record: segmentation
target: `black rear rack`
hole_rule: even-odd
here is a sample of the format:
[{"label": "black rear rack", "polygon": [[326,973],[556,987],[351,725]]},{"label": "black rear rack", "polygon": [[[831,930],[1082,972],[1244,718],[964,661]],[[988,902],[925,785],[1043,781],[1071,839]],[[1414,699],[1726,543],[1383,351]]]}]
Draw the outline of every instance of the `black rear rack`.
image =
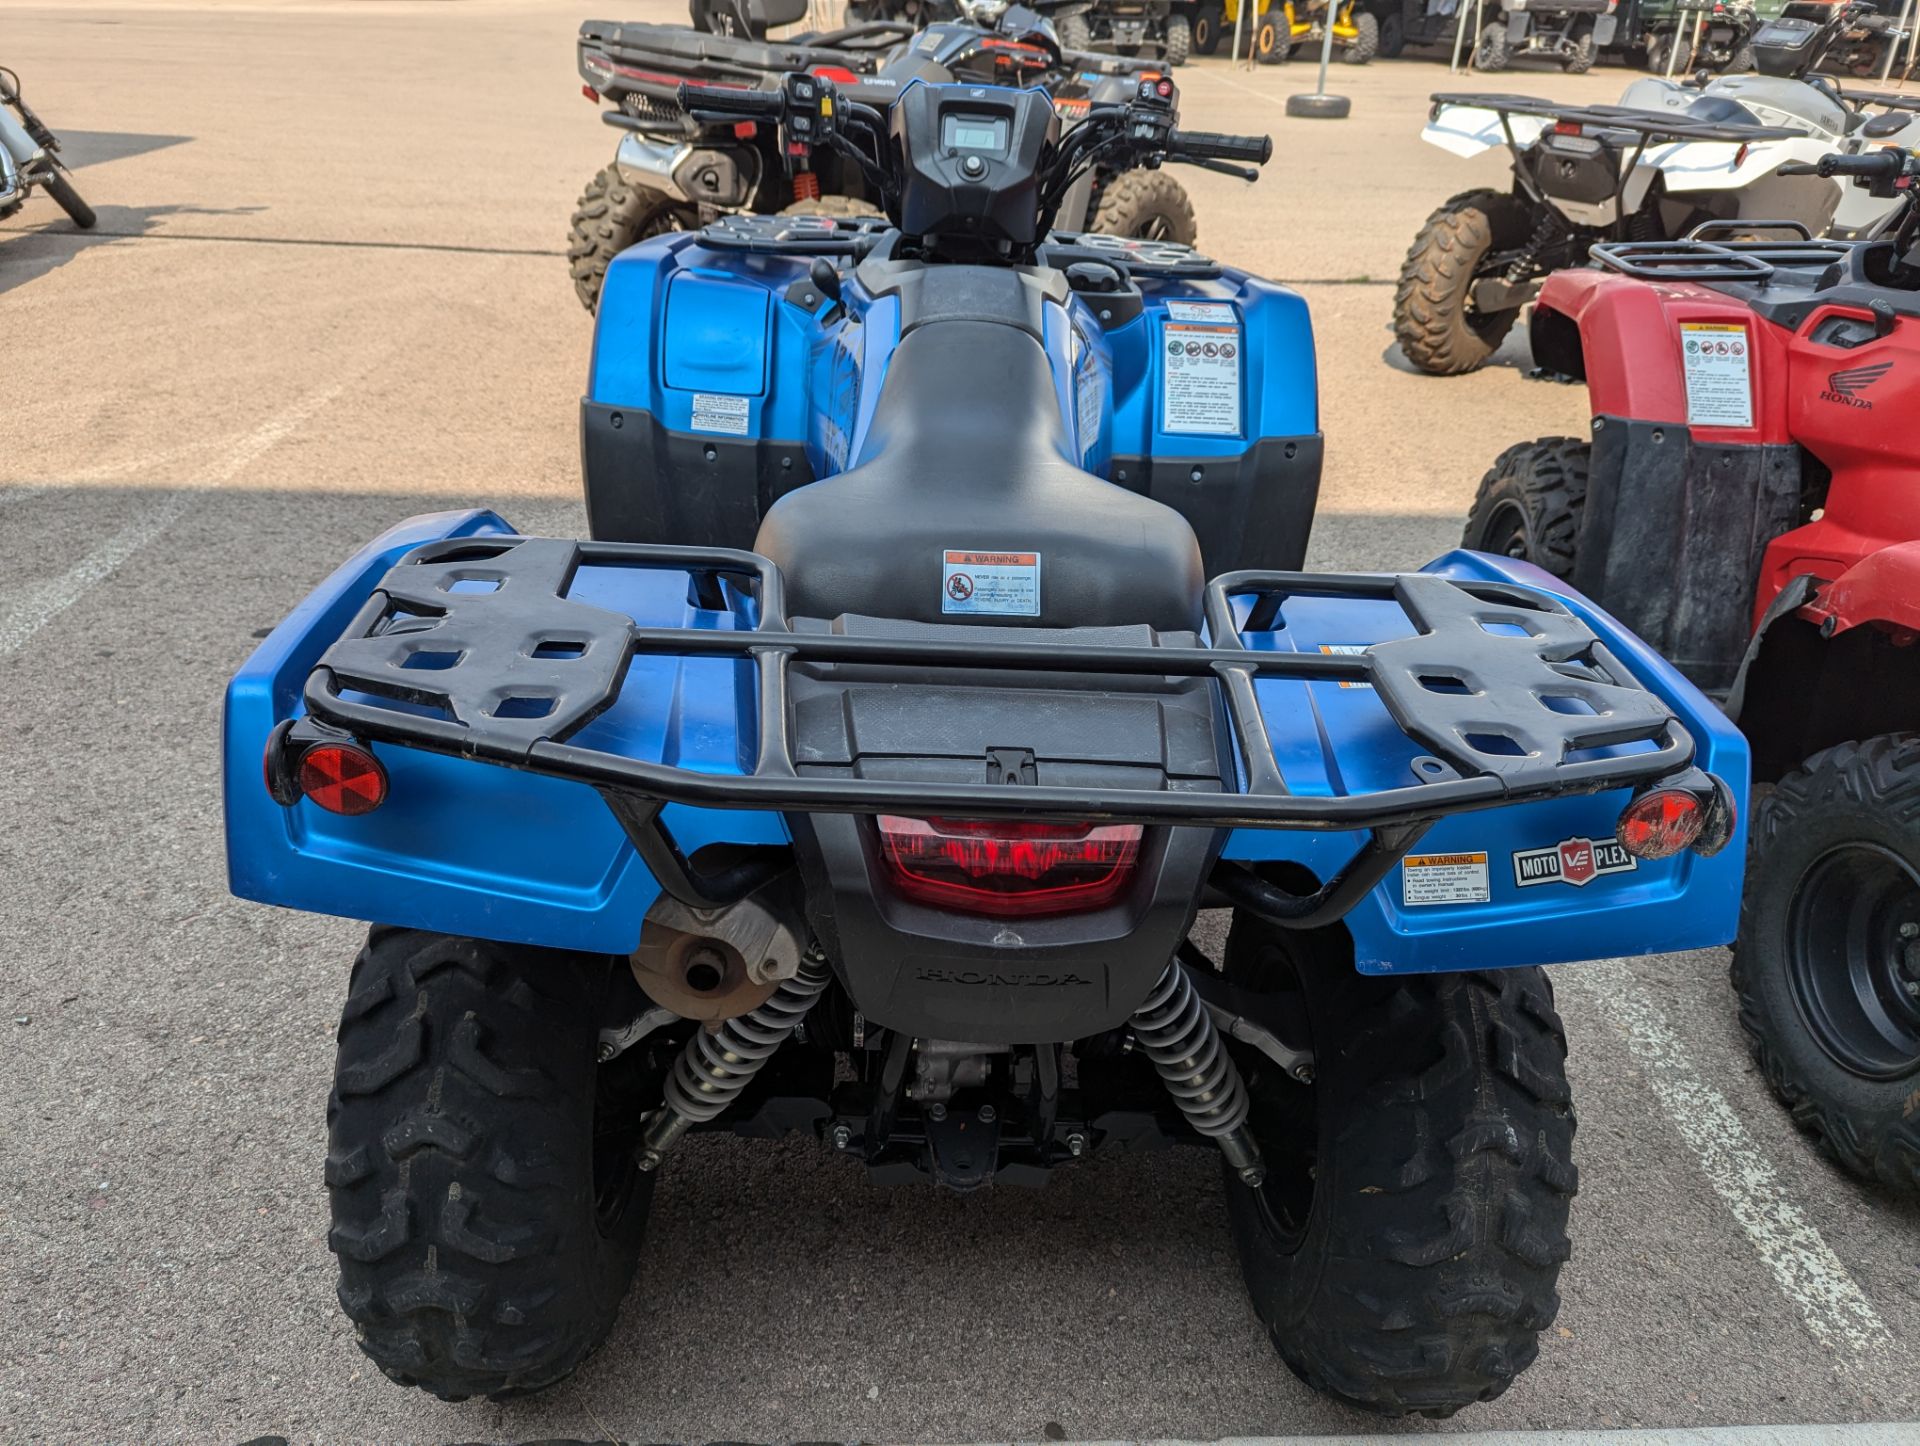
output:
[{"label": "black rear rack", "polygon": [[[1089,645],[1048,640],[996,643],[790,631],[779,570],[761,556],[729,550],[506,537],[447,541],[416,549],[392,569],[309,675],[304,700],[312,718],[360,737],[581,781],[646,804],[814,813],[920,812],[979,818],[1060,817],[1154,824],[1320,830],[1388,828],[1521,801],[1637,785],[1686,770],[1695,754],[1692,736],[1585,625],[1552,596],[1501,583],[1461,583],[1426,575],[1348,576],[1274,572],[1228,573],[1207,585],[1205,607],[1215,647]],[[1088,681],[1108,676],[1217,677],[1240,749],[1244,791],[944,784],[801,776],[789,745],[788,668],[795,663],[910,666],[916,677],[1031,669]],[[756,762],[751,774],[715,774],[622,756],[567,741],[616,699],[635,655],[734,657],[754,663],[758,688]],[[1294,795],[1276,761],[1255,690],[1257,677],[1370,683],[1400,730],[1424,749],[1409,784],[1355,796]],[[1416,633],[1349,656],[1258,651],[1243,646],[1235,605],[1250,606],[1246,628],[1270,630],[1287,600],[1311,595],[1397,601]],[[685,571],[705,607],[752,599],[758,625],[730,630],[652,627],[565,596],[582,564]],[[449,667],[408,666],[422,652],[454,660]],[[1559,712],[1545,700],[1566,700],[1591,712]],[[1594,752],[1634,743],[1641,751],[1593,757]],[[449,592],[463,581],[492,592]]]},{"label": "black rear rack", "polygon": [[[1847,259],[1861,243],[1813,238],[1809,229],[1795,221],[1711,221],[1694,228],[1686,237],[1668,241],[1595,243],[1589,254],[1594,263],[1628,276],[1643,280],[1745,282],[1765,287],[1779,270],[1822,270]],[[1718,240],[1715,236],[1749,234],[1758,231],[1784,231],[1793,233],[1785,240]]]},{"label": "black rear rack", "polygon": [[1613,105],[1565,105],[1536,97],[1510,94],[1441,92],[1431,96],[1434,113],[1447,104],[1492,110],[1503,116],[1526,115],[1603,129],[1634,133],[1650,140],[1663,139],[1741,144],[1798,137],[1801,133],[1782,127],[1754,124],[1710,123],[1665,112]]}]

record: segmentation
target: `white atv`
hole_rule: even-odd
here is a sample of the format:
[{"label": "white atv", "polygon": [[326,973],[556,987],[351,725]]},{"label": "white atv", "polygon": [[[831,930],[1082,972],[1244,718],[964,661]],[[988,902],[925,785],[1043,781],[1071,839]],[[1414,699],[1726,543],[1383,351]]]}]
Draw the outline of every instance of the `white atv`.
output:
[{"label": "white atv", "polygon": [[1843,91],[1812,69],[1846,25],[1852,6],[1843,6],[1822,26],[1799,20],[1770,20],[1754,38],[1759,75],[1728,75],[1703,84],[1646,77],[1631,83],[1614,106],[1562,106],[1530,96],[1438,94],[1422,139],[1464,158],[1504,145],[1513,155],[1512,190],[1478,189],[1454,196],[1430,216],[1408,252],[1395,297],[1395,333],[1407,361],[1429,374],[1454,376],[1486,363],[1550,272],[1584,263],[1595,241],[1677,239],[1708,223],[1723,231],[1793,231],[1808,236],[1866,234],[1897,204],[1813,172],[1820,156],[1888,145],[1920,145],[1920,121],[1912,98]]}]

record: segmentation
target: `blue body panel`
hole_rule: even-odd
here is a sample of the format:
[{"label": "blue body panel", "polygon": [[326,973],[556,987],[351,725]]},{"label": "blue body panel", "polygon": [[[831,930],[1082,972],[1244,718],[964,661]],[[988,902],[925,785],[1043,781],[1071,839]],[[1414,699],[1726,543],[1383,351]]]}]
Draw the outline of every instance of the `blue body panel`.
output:
[{"label": "blue body panel", "polygon": [[[393,529],[347,562],[263,642],[229,686],[225,722],[226,816],[232,889],[242,897],[312,911],[524,943],[607,952],[631,952],[657,889],[601,800],[589,788],[479,763],[382,746],[393,784],[386,806],[360,819],[335,818],[306,801],[286,810],[268,797],[259,764],[271,727],[298,712],[302,680],[388,567],[407,549],[433,539],[508,530],[494,514],[475,511],[418,517]],[[1573,839],[1609,839],[1626,795],[1616,792],[1461,815],[1437,824],[1416,854],[1486,854],[1487,902],[1408,906],[1397,870],[1347,917],[1362,970],[1410,972],[1547,963],[1711,946],[1733,938],[1739,902],[1743,837],[1710,860],[1690,854],[1573,884],[1515,886],[1512,854]],[[727,660],[662,658],[637,660],[616,703],[575,737],[586,745],[713,772],[742,770],[753,699]],[[1405,781],[1415,749],[1366,688],[1269,680],[1260,683],[1262,712],[1290,786],[1300,793],[1363,792]],[[1744,740],[1706,698],[1599,609],[1525,563],[1455,551],[1427,569],[1456,578],[1505,579],[1559,594],[1684,721],[1699,743],[1699,763],[1733,786],[1744,811],[1748,756]],[[1397,606],[1369,601],[1298,599],[1275,631],[1243,635],[1249,647],[1314,651],[1359,646],[1407,631]],[[691,607],[684,573],[582,568],[571,593],[654,626],[733,628],[734,615]],[[1354,851],[1353,835],[1241,830],[1227,839],[1226,858],[1298,861],[1326,878]],[[666,817],[684,851],[712,842],[779,843],[789,836],[779,815],[672,807]]]}]

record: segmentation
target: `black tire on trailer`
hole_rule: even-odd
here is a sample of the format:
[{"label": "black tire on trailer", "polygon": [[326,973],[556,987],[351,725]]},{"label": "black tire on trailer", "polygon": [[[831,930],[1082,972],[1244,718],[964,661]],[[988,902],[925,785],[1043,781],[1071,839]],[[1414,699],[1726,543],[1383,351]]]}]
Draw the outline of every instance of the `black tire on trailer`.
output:
[{"label": "black tire on trailer", "polygon": [[1590,22],[1580,22],[1578,32],[1571,41],[1572,49],[1563,59],[1563,72],[1571,75],[1584,74],[1591,70],[1598,56],[1598,49],[1594,29]]},{"label": "black tire on trailer", "polygon": [[1251,31],[1249,45],[1256,62],[1263,65],[1277,65],[1285,63],[1291,56],[1291,31],[1283,11],[1277,19],[1272,14],[1259,18]]},{"label": "black tire on trailer", "polygon": [[1845,743],[1815,755],[1777,784],[1754,809],[1741,925],[1731,970],[1741,1024],[1754,1058],[1796,1123],[1848,1171],[1909,1196],[1920,1191],[1920,985],[1920,735],[1906,732]]},{"label": "black tire on trailer", "polygon": [[79,229],[92,229],[97,223],[96,213],[79,195],[63,171],[55,169],[46,175],[42,183],[48,193]]},{"label": "black tire on trailer", "polygon": [[1503,451],[1481,481],[1463,532],[1462,547],[1525,560],[1563,579],[1571,578],[1590,469],[1591,445],[1578,437],[1554,436],[1514,445]]},{"label": "black tire on trailer", "polygon": [[1342,51],[1342,60],[1347,64],[1364,65],[1380,53],[1380,30],[1378,17],[1369,12],[1362,11],[1353,15],[1353,22],[1357,33],[1354,40]]},{"label": "black tire on trailer", "polygon": [[583,192],[572,218],[567,255],[573,283],[583,306],[593,314],[610,262],[624,250],[645,238],[684,228],[694,223],[698,216],[660,191],[630,182],[615,166],[608,166],[595,175]]},{"label": "black tire on trailer", "polygon": [[1511,48],[1505,23],[1496,22],[1486,25],[1478,38],[1473,55],[1473,68],[1493,74],[1508,69],[1511,63]]},{"label": "black tire on trailer", "polygon": [[1537,1339],[1559,1310],[1556,1279],[1571,1250],[1565,1228],[1578,1177],[1571,1156],[1576,1123],[1564,1066],[1567,1045],[1545,974],[1536,968],[1386,978],[1358,975],[1345,931],[1292,932],[1237,914],[1227,945],[1227,976],[1243,988],[1292,996],[1277,1003],[1281,1016],[1303,1021],[1315,1058],[1313,1083],[1301,1086],[1259,1052],[1232,1043],[1253,1100],[1250,1122],[1269,1168],[1265,1184],[1249,1190],[1229,1168],[1223,1184],[1245,1282],[1273,1346],[1295,1374],[1315,1388],[1371,1413],[1441,1416],[1500,1395],[1537,1356]]},{"label": "black tire on trailer", "polygon": [[1056,34],[1062,49],[1069,51],[1091,51],[1094,47],[1091,23],[1085,12],[1059,18],[1055,22]]},{"label": "black tire on trailer", "polygon": [[1166,64],[1170,68],[1184,65],[1191,53],[1193,44],[1192,22],[1185,13],[1173,13],[1167,17],[1164,43]]},{"label": "black tire on trailer", "polygon": [[595,1104],[610,1070],[597,1065],[600,993],[621,961],[376,926],[355,965],[339,1032],[326,1173],[333,1220],[329,1242],[340,1264],[339,1298],[365,1352],[389,1378],[450,1400],[536,1391],[567,1376],[607,1337],[635,1270],[654,1180],[635,1166],[634,1136],[611,1130]]},{"label": "black tire on trailer", "polygon": [[1489,253],[1519,248],[1532,228],[1527,205],[1511,193],[1479,188],[1450,198],[1428,218],[1409,250],[1395,291],[1394,333],[1408,362],[1431,375],[1457,375],[1477,369],[1493,355],[1519,316],[1519,307],[1482,314],[1471,310],[1471,292],[1478,266]]},{"label": "black tire on trailer", "polygon": [[1197,222],[1190,197],[1178,179],[1164,170],[1135,169],[1107,178],[1100,187],[1087,228],[1095,233],[1146,240],[1171,241],[1191,246],[1197,243]]},{"label": "black tire on trailer", "polygon": [[1196,8],[1191,22],[1192,44],[1193,52],[1203,56],[1211,56],[1216,53],[1227,31],[1223,6],[1219,4],[1205,4]]},{"label": "black tire on trailer", "polygon": [[1403,53],[1406,41],[1405,22],[1400,10],[1396,7],[1380,19],[1379,55],[1383,58],[1394,59]]}]

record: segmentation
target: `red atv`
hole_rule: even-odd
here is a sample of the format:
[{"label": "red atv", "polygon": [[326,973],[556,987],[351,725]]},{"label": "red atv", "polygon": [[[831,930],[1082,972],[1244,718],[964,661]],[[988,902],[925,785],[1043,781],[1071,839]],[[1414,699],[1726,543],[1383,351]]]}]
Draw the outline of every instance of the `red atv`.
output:
[{"label": "red atv", "polygon": [[1596,245],[1593,267],[1549,277],[1531,319],[1533,355],[1545,371],[1587,383],[1592,411],[1591,438],[1550,437],[1508,448],[1483,480],[1465,531],[1465,546],[1529,559],[1598,601],[1720,699],[1751,741],[1757,793],[1741,931],[1731,971],[1743,1027],[1766,1076],[1793,1113],[1850,1171],[1920,1193],[1920,648],[1920,213],[1912,154],[1888,150],[1825,158],[1816,169],[1909,197],[1877,239],[1817,242],[1796,228],[1761,227],[1787,240],[1738,240],[1719,222],[1678,241]]}]

